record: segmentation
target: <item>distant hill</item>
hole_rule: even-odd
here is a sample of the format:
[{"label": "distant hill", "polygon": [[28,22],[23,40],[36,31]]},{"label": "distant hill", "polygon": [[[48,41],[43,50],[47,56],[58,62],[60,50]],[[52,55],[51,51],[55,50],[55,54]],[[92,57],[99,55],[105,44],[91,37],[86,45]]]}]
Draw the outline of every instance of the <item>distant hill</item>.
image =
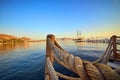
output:
[{"label": "distant hill", "polygon": [[0,34],[0,39],[9,39],[18,38],[16,36],[5,34]]},{"label": "distant hill", "polygon": [[0,34],[0,45],[1,43],[8,44],[13,44],[18,43],[29,42],[31,39],[27,37],[18,38],[18,37],[12,35],[4,34]]}]

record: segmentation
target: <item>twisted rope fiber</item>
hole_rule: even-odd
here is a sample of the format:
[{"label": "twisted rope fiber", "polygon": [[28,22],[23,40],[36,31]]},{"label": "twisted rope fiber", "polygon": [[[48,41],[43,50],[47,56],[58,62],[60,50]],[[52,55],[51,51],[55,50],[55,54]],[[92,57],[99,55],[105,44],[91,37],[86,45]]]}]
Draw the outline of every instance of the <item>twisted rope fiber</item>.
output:
[{"label": "twisted rope fiber", "polygon": [[111,54],[109,53],[112,47],[113,38],[111,36],[110,41],[110,43],[109,43],[107,48],[105,52],[102,56],[103,57],[101,57],[97,60],[93,62],[99,62],[107,64],[107,63],[109,60]]},{"label": "twisted rope fiber", "polygon": [[[108,66],[103,64],[96,63],[92,63],[88,61],[81,60],[79,57],[75,57],[71,54],[67,53],[66,51],[62,50],[53,43],[55,42],[51,42],[49,38],[49,44],[52,51],[53,49],[53,52],[57,54],[54,55],[63,63],[68,67],[72,70],[70,71],[76,71],[79,76],[84,80],[120,80],[120,75],[119,75],[113,70]],[[98,66],[99,65],[101,66]],[[110,78],[111,77],[113,78]]]},{"label": "twisted rope fiber", "polygon": [[[49,72],[51,76],[50,76],[52,80],[58,80],[58,77],[53,67],[49,57],[47,57],[46,60],[47,65]],[[47,77],[48,77],[48,76],[47,75]],[[49,80],[49,79],[48,78],[48,80]]]},{"label": "twisted rope fiber", "polygon": [[47,73],[45,76],[45,80],[49,80],[49,75]]},{"label": "twisted rope fiber", "polygon": [[55,73],[62,78],[69,80],[83,80],[80,78],[70,77],[65,75],[58,72]]},{"label": "twisted rope fiber", "polygon": [[[93,62],[99,62],[99,63],[107,64],[109,62],[110,59],[120,62],[120,54],[115,52],[114,52],[114,50],[116,48],[112,49],[114,45],[115,46],[115,45],[119,45],[117,41],[117,38],[120,38],[120,37],[116,36],[115,35],[110,38],[110,42],[109,42],[108,46],[104,54],[102,55],[102,57],[100,57],[99,59]],[[119,51],[118,49],[117,51]],[[115,38],[116,38],[116,39]],[[115,39],[115,40],[114,39]],[[114,52],[114,53],[113,52]]]},{"label": "twisted rope fiber", "polygon": [[115,70],[111,69],[111,67],[107,65],[96,63],[97,64],[93,64],[101,71],[101,73],[105,76],[106,80],[120,80],[120,76]]}]

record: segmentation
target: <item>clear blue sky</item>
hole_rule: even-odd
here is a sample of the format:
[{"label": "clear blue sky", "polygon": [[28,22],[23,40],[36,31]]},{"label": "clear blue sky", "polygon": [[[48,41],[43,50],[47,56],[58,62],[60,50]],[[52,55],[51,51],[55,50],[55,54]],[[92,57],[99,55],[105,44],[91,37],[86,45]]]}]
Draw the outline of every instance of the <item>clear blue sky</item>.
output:
[{"label": "clear blue sky", "polygon": [[0,0],[0,33],[9,34],[11,34],[19,37],[24,36],[28,36],[35,39],[44,38],[46,37],[46,35],[51,33],[56,35],[58,37],[76,37],[76,32],[77,30],[81,30],[83,36],[87,37],[96,36],[110,36],[114,34],[119,35],[120,37],[120,0]]}]

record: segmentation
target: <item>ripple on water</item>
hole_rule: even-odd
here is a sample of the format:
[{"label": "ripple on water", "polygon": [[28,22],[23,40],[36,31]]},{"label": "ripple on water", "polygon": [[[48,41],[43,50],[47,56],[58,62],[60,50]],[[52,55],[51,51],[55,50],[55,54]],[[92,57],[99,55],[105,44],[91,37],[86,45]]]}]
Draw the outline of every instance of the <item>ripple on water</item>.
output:
[{"label": "ripple on water", "polygon": [[[12,50],[10,50],[4,53],[0,53],[0,80],[44,80],[45,61],[45,43],[30,43],[29,47],[23,47],[25,46],[18,47]],[[92,44],[92,48],[91,45],[79,45],[72,42],[66,43],[68,42],[63,42],[59,44],[64,48],[64,49],[75,56],[77,56],[81,57],[81,58],[86,60],[93,61],[97,59],[102,55],[105,50],[105,49],[102,44],[97,45],[97,49],[96,50],[96,45]],[[76,76],[75,74],[63,67],[56,63],[55,64],[55,70],[56,70],[62,73],[67,74],[71,76]],[[116,67],[118,65],[117,63]],[[70,44],[71,43],[73,44]],[[99,48],[101,49],[98,49]]]}]

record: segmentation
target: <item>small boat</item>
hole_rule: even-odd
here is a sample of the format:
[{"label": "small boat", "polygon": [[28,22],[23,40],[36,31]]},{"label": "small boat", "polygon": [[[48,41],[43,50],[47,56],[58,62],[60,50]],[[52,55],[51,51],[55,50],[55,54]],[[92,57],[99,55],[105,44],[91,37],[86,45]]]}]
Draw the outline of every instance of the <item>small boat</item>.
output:
[{"label": "small boat", "polygon": [[82,42],[82,38],[76,38],[78,39],[73,39],[74,42]]},{"label": "small boat", "polygon": [[73,41],[77,43],[78,42],[82,42],[83,40],[81,37],[81,32],[77,31],[77,38],[73,39]]}]

